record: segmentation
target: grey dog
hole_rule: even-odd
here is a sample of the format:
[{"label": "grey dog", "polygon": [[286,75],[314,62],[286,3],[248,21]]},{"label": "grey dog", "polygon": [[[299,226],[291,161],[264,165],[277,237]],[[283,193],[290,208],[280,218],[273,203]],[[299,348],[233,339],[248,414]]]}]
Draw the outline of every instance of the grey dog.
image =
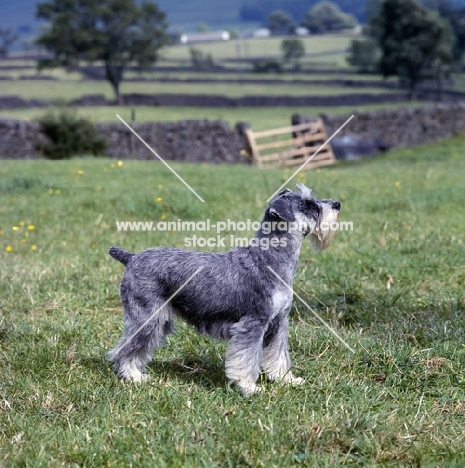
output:
[{"label": "grey dog", "polygon": [[277,194],[267,207],[260,228],[248,246],[235,248],[227,252],[217,253],[201,252],[165,247],[151,248],[135,254],[116,247],[110,249],[109,254],[127,267],[119,287],[124,311],[124,332],[117,346],[108,353],[109,360],[114,363],[114,370],[120,378],[140,382],[146,380],[145,368],[155,349],[163,345],[167,335],[173,331],[173,315],[178,316],[196,327],[200,333],[228,340],[225,361],[226,375],[231,383],[236,383],[243,395],[249,396],[262,390],[256,384],[261,368],[272,382],[278,380],[292,384],[301,384],[303,379],[295,377],[290,370],[291,365],[288,348],[288,315],[292,302],[292,282],[297,268],[300,250],[304,238],[308,235],[316,250],[323,251],[331,242],[336,231],[328,226],[337,219],[341,203],[331,200],[317,200],[310,189],[298,183],[299,194],[287,189]]}]

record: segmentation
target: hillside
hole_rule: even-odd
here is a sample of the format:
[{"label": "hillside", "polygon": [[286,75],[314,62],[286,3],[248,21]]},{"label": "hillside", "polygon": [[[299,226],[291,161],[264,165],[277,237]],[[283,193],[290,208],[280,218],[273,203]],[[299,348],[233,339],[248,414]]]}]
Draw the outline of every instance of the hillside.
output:
[{"label": "hillside", "polygon": [[[232,2],[228,0],[178,0],[174,2],[170,0],[157,0],[158,5],[166,12],[171,29],[175,31],[194,31],[198,25],[204,25],[211,29],[218,29],[232,27],[243,31],[257,27],[264,22],[271,11],[281,9],[291,14],[295,22],[299,23],[305,14],[318,0],[241,0],[237,2]],[[37,0],[17,0],[13,2],[0,2],[0,27],[9,27],[19,31],[23,39],[35,35],[39,29],[40,23],[36,20],[35,15]],[[333,0],[345,12],[354,14],[361,23],[365,21],[365,8],[368,0]],[[457,0],[453,2],[458,6],[463,5],[463,0]]]},{"label": "hillside", "polygon": [[[174,30],[193,30],[200,24],[204,24],[212,29],[235,27],[239,29],[245,29],[256,26],[261,20],[245,21],[244,11],[252,11],[261,18],[266,17],[270,11],[279,8],[287,11],[293,15],[295,21],[299,21],[308,9],[318,1],[316,0],[253,0],[233,2],[226,0],[178,0],[174,2],[170,0],[158,0],[158,5],[168,14],[168,21]],[[35,18],[37,0],[17,0],[13,2],[0,2],[0,10],[1,26],[19,29],[25,34],[30,30],[37,31],[39,27],[39,23]],[[335,3],[339,4],[344,11],[355,14],[359,19],[363,19],[366,0],[335,0]]]}]

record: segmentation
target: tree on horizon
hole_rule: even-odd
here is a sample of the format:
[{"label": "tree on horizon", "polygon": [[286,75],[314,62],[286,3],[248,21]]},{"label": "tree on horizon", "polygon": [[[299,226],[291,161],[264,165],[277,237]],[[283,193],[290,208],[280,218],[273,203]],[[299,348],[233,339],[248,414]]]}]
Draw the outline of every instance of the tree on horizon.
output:
[{"label": "tree on horizon", "polygon": [[124,78],[124,71],[130,66],[136,66],[143,70],[157,61],[161,47],[169,43],[165,13],[160,10],[156,4],[145,0],[138,4],[133,0],[101,0],[97,3],[93,0],[50,0],[37,4],[37,18],[49,22],[35,42],[53,55],[51,59],[44,59],[39,62],[39,69],[62,66],[68,69],[76,69],[82,62],[92,64],[98,62],[103,63],[107,80],[113,88],[117,102],[121,103],[120,85]]},{"label": "tree on horizon", "polygon": [[381,50],[380,71],[386,77],[396,75],[400,78],[405,78],[409,83],[409,98],[413,99],[417,86],[425,77],[427,73],[436,73],[439,80],[442,66],[452,62],[453,35],[448,23],[436,14],[430,11],[414,0],[386,0],[380,4],[378,13],[370,18],[366,33],[376,40]]}]

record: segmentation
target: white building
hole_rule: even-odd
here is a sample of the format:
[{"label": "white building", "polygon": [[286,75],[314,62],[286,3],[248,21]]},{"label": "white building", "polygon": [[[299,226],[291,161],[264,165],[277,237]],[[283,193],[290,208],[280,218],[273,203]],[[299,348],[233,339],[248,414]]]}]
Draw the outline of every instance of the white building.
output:
[{"label": "white building", "polygon": [[183,44],[187,44],[203,42],[226,41],[230,39],[230,33],[224,30],[224,31],[209,32],[195,33],[182,34],[180,37],[180,42]]}]

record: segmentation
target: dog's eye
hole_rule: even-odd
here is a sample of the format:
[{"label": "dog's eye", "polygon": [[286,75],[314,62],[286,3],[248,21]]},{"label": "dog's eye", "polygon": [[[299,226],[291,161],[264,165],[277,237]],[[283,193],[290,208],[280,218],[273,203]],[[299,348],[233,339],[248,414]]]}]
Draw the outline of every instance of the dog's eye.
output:
[{"label": "dog's eye", "polygon": [[318,204],[312,200],[306,200],[305,203],[305,207],[308,209],[314,210],[318,210]]},{"label": "dog's eye", "polygon": [[314,201],[310,200],[306,200],[303,205],[302,210],[307,216],[311,216],[315,221],[319,217],[321,209],[319,205]]}]

